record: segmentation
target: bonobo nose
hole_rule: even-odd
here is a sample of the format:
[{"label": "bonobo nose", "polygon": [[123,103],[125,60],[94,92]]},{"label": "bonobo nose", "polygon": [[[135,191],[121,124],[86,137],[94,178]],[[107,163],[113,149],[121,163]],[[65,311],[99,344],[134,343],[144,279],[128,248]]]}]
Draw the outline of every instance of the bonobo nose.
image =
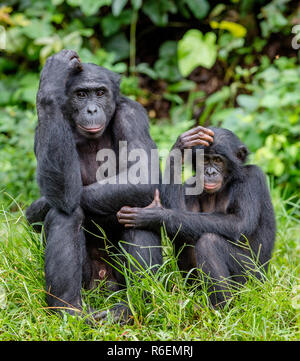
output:
[{"label": "bonobo nose", "polygon": [[93,114],[97,113],[97,107],[93,105],[89,105],[91,106],[88,106],[87,110],[88,114]]},{"label": "bonobo nose", "polygon": [[212,167],[207,167],[205,170],[205,174],[209,176],[213,176],[217,174],[216,170]]}]

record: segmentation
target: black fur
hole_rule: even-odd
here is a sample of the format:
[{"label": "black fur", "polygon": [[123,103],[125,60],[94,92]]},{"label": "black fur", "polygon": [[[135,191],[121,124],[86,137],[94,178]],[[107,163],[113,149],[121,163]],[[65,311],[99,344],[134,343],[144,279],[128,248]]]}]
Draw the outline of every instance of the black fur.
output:
[{"label": "black fur", "polygon": [[[152,245],[160,246],[160,237],[150,231],[126,230],[116,221],[116,212],[125,204],[145,206],[152,200],[155,185],[99,184],[96,180],[96,171],[99,164],[96,160],[97,150],[105,148],[112,149],[117,155],[119,150],[119,141],[128,141],[128,150],[142,147],[148,154],[157,147],[150,136],[147,114],[141,105],[119,94],[120,77],[115,73],[93,64],[81,64],[76,53],[68,50],[64,50],[48,59],[42,71],[37,99],[38,123],[35,140],[35,152],[37,159],[37,178],[42,197],[31,205],[26,212],[27,219],[31,223],[44,221],[46,238],[45,271],[49,306],[59,311],[61,307],[66,307],[66,311],[71,313],[82,312],[81,285],[89,288],[95,285],[94,280],[98,280],[104,268],[108,279],[114,290],[123,279],[107,263],[109,256],[104,250],[103,240],[83,231],[82,227],[95,234],[99,234],[99,229],[94,225],[93,221],[103,228],[111,242],[115,245],[121,239],[132,244],[127,246],[129,252],[137,257],[142,257],[148,265],[162,262],[160,248],[149,249]],[[115,319],[126,319],[129,314],[128,308],[122,304],[116,308]],[[95,317],[105,318],[107,313],[103,313]],[[149,163],[144,167],[150,169]],[[99,128],[96,134],[92,131]]]},{"label": "black fur", "polygon": [[200,268],[214,280],[214,284],[210,283],[210,290],[214,291],[210,297],[213,305],[222,304],[230,295],[228,283],[221,281],[225,278],[231,278],[238,282],[244,282],[243,274],[250,269],[256,276],[260,276],[249,259],[252,255],[250,249],[245,246],[247,240],[257,261],[266,269],[270,260],[274,244],[276,227],[274,213],[269,192],[264,175],[260,168],[254,165],[245,165],[248,153],[246,146],[229,130],[217,128],[209,128],[215,132],[214,141],[209,147],[201,146],[198,147],[204,149],[205,155],[221,155],[225,160],[222,176],[223,180],[222,187],[214,193],[204,190],[200,196],[188,196],[182,201],[183,193],[178,191],[178,186],[165,187],[169,197],[176,193],[177,204],[173,203],[173,209],[169,209],[157,207],[151,208],[133,208],[132,215],[126,221],[137,228],[160,231],[160,227],[164,225],[168,235],[171,239],[175,237],[175,246],[178,252],[184,244],[189,245],[180,253],[179,260],[180,267],[187,271],[194,267]]}]

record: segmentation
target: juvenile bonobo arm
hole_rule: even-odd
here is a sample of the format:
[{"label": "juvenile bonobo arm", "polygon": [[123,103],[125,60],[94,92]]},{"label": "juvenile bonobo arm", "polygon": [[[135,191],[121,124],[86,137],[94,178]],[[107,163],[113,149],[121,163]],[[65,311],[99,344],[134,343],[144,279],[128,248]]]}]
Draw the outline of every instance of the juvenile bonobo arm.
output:
[{"label": "juvenile bonobo arm", "polygon": [[177,155],[173,153],[180,151],[182,159],[183,161],[183,153],[184,149],[188,149],[194,146],[202,145],[205,146],[209,146],[213,141],[214,132],[206,127],[198,126],[185,132],[178,137],[170,152],[166,163],[164,175],[164,183],[161,188],[161,194],[165,200],[164,204],[167,208],[176,209],[185,209],[185,204],[186,200],[184,194],[184,189],[181,184],[177,184],[175,180],[179,178],[181,181],[182,175],[182,169],[176,169],[175,166],[176,162],[175,161]]},{"label": "juvenile bonobo arm", "polygon": [[78,56],[74,51],[68,50],[62,50],[62,51],[48,58],[41,74],[40,84],[37,97],[38,126],[36,131],[35,144],[35,151],[37,159],[37,179],[42,195],[46,198],[50,205],[67,213],[71,213],[76,208],[80,201],[81,191],[81,179],[79,161],[69,121],[63,113],[64,105],[66,101],[66,84],[69,76],[77,72],[81,71],[81,66]]},{"label": "juvenile bonobo arm", "polygon": [[[221,235],[229,240],[236,241],[243,235],[249,238],[258,227],[261,208],[260,199],[267,190],[267,188],[263,174],[253,165],[252,174],[247,176],[244,180],[233,186],[232,198],[229,206],[230,212],[227,214],[215,213],[199,213],[154,207],[147,208],[129,207],[125,207],[121,208],[117,215],[119,223],[123,224],[127,228],[134,227],[144,229],[150,229],[160,233],[160,227],[164,225],[166,229],[168,236],[172,238],[176,236],[180,239],[184,239],[196,242],[203,233],[215,233]],[[260,197],[255,192],[256,188],[260,190]]]},{"label": "juvenile bonobo arm", "polygon": [[210,129],[201,126],[197,126],[197,127],[191,129],[185,132],[177,138],[177,140],[173,146],[172,149],[179,149],[181,150],[189,148],[200,145],[209,146],[213,141],[214,132]]},{"label": "juvenile bonobo arm", "polygon": [[[103,184],[97,182],[88,186],[84,187],[81,199],[81,207],[90,212],[103,216],[115,214],[124,205],[144,207],[152,201],[155,188],[159,186],[160,180],[159,168],[155,169],[158,172],[157,183],[151,181],[151,150],[158,150],[149,133],[149,124],[147,114],[140,104],[125,97],[121,97],[119,104],[117,106],[115,116],[111,121],[113,125],[112,128],[114,148],[118,161],[119,159],[119,141],[127,142],[127,150],[130,158],[130,153],[135,158],[135,154],[131,152],[140,151],[145,155],[144,159],[130,159],[119,171],[115,179],[117,184]],[[131,172],[130,167],[138,161],[140,167],[139,173],[143,178],[141,184],[136,184],[133,182],[132,175],[136,174],[136,170]],[[127,180],[126,184],[119,184],[121,173],[124,181],[124,175]]]}]

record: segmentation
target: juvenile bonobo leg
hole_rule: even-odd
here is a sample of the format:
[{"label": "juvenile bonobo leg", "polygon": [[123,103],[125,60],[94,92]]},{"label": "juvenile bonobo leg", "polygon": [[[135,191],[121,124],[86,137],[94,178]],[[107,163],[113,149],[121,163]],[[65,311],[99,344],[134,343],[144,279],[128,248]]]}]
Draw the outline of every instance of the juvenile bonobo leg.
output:
[{"label": "juvenile bonobo leg", "polygon": [[196,243],[195,248],[197,267],[203,271],[203,276],[208,288],[208,292],[210,295],[210,300],[213,306],[224,306],[226,301],[231,297],[230,287],[228,278],[230,277],[230,271],[227,266],[228,260],[231,256],[230,254],[232,249],[231,244],[225,239],[217,234],[205,233],[201,237]]},{"label": "juvenile bonobo leg", "polygon": [[[157,269],[157,267],[152,267],[156,265],[158,266],[162,264],[162,252],[161,241],[160,237],[156,234],[150,231],[141,230],[135,229],[125,230],[123,234],[124,248],[145,270],[151,268],[151,272],[155,272]],[[139,269],[139,267],[134,267],[132,264],[131,269],[134,271]]]},{"label": "juvenile bonobo leg", "polygon": [[[82,308],[81,293],[82,281],[87,282],[89,275],[86,253],[84,232],[80,229],[84,216],[82,210],[78,207],[74,212],[68,215],[53,208],[49,211],[46,217],[45,222],[46,250],[45,248],[45,271],[47,298],[48,305],[57,311],[64,309],[71,314],[80,313]],[[84,269],[84,279],[83,278],[83,267]]]},{"label": "juvenile bonobo leg", "polygon": [[[158,266],[162,264],[162,259],[161,240],[159,236],[149,231],[131,229],[123,231],[122,240],[123,240],[122,245],[127,253],[135,259],[143,269],[147,269],[151,268],[151,272],[156,272]],[[118,321],[121,323],[125,323],[130,319],[131,313],[129,307],[124,303],[120,303],[110,310],[109,311],[111,314],[114,321]],[[129,265],[125,265],[129,268],[134,272],[142,270],[134,263]],[[108,319],[108,312],[105,311],[100,314],[100,318],[104,319]]]}]

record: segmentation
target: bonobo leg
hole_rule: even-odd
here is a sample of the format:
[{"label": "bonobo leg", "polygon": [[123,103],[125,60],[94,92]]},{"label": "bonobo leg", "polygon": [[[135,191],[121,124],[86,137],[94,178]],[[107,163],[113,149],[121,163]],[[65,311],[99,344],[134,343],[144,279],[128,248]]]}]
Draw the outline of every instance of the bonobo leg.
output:
[{"label": "bonobo leg", "polygon": [[[151,271],[155,272],[158,266],[162,264],[162,255],[161,238],[156,234],[152,232],[143,230],[135,229],[131,229],[129,230],[125,230],[122,238],[124,242],[123,246],[126,252],[127,252],[145,269],[149,269],[151,266]],[[132,271],[139,270],[139,268],[136,269],[131,267]],[[156,265],[157,267],[152,267]]]},{"label": "bonobo leg", "polygon": [[[133,229],[123,231],[122,240],[123,240],[122,245],[124,247],[125,251],[135,259],[143,269],[147,269],[151,268],[151,272],[156,272],[158,267],[162,264],[162,257],[161,240],[159,236],[149,231]],[[125,303],[120,303],[110,310],[113,320],[123,323],[128,321],[131,314],[130,310]],[[134,272],[141,270],[135,263],[132,265],[125,265]],[[106,319],[108,318],[108,312],[105,311],[101,313],[99,318]]]},{"label": "bonobo leg", "polygon": [[46,217],[45,222],[46,250],[45,248],[45,271],[47,298],[48,305],[55,310],[59,311],[64,309],[71,314],[80,313],[82,309],[81,292],[82,283],[87,283],[91,277],[89,264],[87,259],[84,232],[80,229],[84,216],[82,210],[78,207],[70,216],[53,208],[49,211]]},{"label": "bonobo leg", "polygon": [[[247,268],[246,262],[250,254],[243,248],[230,242],[219,235],[210,233],[204,233],[196,243],[195,248],[197,267],[202,270],[204,279],[207,283],[210,300],[213,306],[224,306],[227,300],[232,297],[231,290],[236,284],[236,282],[243,282],[246,278],[241,275],[246,273],[245,272]],[[237,276],[236,280],[234,276]]]}]

